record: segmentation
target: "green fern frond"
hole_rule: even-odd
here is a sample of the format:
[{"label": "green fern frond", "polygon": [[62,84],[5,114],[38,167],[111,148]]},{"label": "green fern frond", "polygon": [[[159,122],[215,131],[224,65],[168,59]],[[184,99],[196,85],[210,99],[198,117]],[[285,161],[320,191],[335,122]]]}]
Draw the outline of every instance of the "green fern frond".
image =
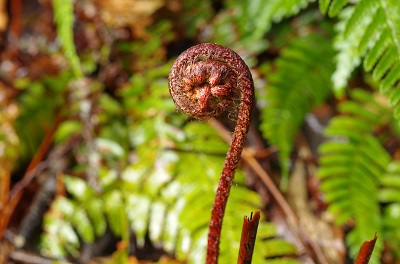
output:
[{"label": "green fern frond", "polygon": [[[111,171],[103,176],[109,178],[107,185],[103,185],[104,193],[95,196],[94,190],[82,180],[74,177],[66,176],[65,181],[68,192],[72,195],[72,199],[61,197],[57,198],[45,220],[45,228],[46,232],[43,238],[43,253],[54,256],[57,251],[60,257],[67,254],[77,255],[80,245],[78,237],[87,243],[93,242],[94,238],[103,234],[107,222],[114,234],[121,235],[129,232],[123,229],[123,220],[127,219],[136,235],[138,244],[143,245],[147,232],[154,245],[161,246],[170,253],[175,253],[178,259],[188,261],[188,263],[204,263],[210,210],[213,200],[214,186],[218,179],[220,166],[223,161],[223,155],[214,155],[185,152],[177,155],[169,150],[153,158],[155,166],[142,171],[142,165],[128,167],[122,174],[122,179],[118,180]],[[241,226],[244,212],[250,212],[260,207],[259,195],[244,187],[244,177],[239,171],[235,180],[236,184],[231,193],[227,208],[223,226],[220,259],[229,263],[236,262],[238,252]],[[253,258],[263,263],[264,258],[296,254],[296,248],[288,242],[275,238],[276,232],[272,224],[261,222],[256,244],[257,250]],[[208,137],[208,145],[213,145],[210,139],[215,132],[205,123],[194,122],[187,126],[188,130],[193,129]],[[152,176],[153,173],[163,174],[163,170],[172,169],[174,177],[171,177],[160,186],[161,175]],[[70,231],[65,235],[64,227]],[[199,176],[199,171],[205,172]],[[153,185],[156,190],[150,190]],[[60,249],[54,252],[56,246]]]},{"label": "green fern frond", "polygon": [[76,53],[73,35],[73,25],[74,21],[73,4],[73,0],[53,0],[54,15],[54,19],[57,26],[57,32],[60,43],[71,66],[73,72],[76,78],[80,78],[84,75],[81,70],[79,58]]},{"label": "green fern frond", "polygon": [[[154,243],[159,244],[168,243],[167,248],[174,251],[178,258],[193,263],[204,263],[209,219],[209,211],[212,205],[214,195],[215,185],[218,179],[227,146],[207,124],[198,122],[191,122],[186,125],[183,130],[185,138],[175,146],[183,151],[176,153],[170,152],[166,155],[173,155],[176,162],[171,168],[173,177],[162,186],[157,192],[157,196],[149,202],[151,209],[156,204],[162,209],[154,210],[158,212],[164,210],[165,222],[160,224],[160,213],[150,216],[150,224],[154,218],[159,227],[155,228],[156,223],[149,228],[150,236]],[[220,261],[228,263],[236,262],[237,258],[243,213],[253,211],[260,206],[259,195],[244,188],[243,174],[239,171],[235,177],[235,184],[232,189],[226,211],[222,233],[222,238],[220,248]],[[262,250],[266,245],[265,238],[261,232],[256,242],[261,248],[260,255],[255,254],[253,258],[261,260],[268,256],[266,251]],[[149,177],[143,178],[142,188],[146,191],[146,186],[154,186],[160,179]],[[287,249],[286,254],[294,254],[297,250],[285,241],[281,246],[285,244]],[[266,223],[262,222],[259,228],[263,228]],[[271,244],[269,248],[279,250]],[[137,217],[130,220],[135,223]],[[271,252],[270,256],[278,256]],[[206,139],[208,145],[203,145]]]},{"label": "green fern frond", "polygon": [[[378,103],[373,94],[356,89],[350,92],[352,100],[344,102],[339,106],[340,115],[332,119],[325,133],[331,140],[322,144],[319,150],[321,154],[318,176],[322,179],[321,189],[325,194],[325,198],[329,205],[329,211],[335,215],[337,224],[343,224],[351,219],[355,221],[355,226],[346,239],[350,247],[350,256],[355,257],[363,241],[376,232],[381,233],[382,229],[382,219],[380,215],[380,210],[378,197],[379,181],[390,161],[390,157],[377,138],[373,134],[374,130],[391,121],[391,111],[384,105]],[[380,240],[376,246],[371,263],[378,263],[384,242]]]},{"label": "green fern frond", "polygon": [[79,237],[81,237],[84,242],[90,243],[94,241],[95,234],[85,209],[81,207],[77,201],[71,200],[64,197],[58,197],[52,205],[50,212],[45,215],[44,220],[44,234],[41,245],[41,250],[44,255],[53,256],[65,256],[68,254],[73,256],[77,256],[79,251],[80,243]]},{"label": "green fern frond", "polygon": [[243,31],[243,35],[250,40],[258,40],[269,30],[273,22],[278,22],[284,18],[298,13],[302,9],[308,6],[309,2],[314,2],[314,0],[258,0],[249,2],[243,1],[229,1],[228,6],[236,9],[241,12],[236,15],[238,20],[239,28]]},{"label": "green fern frond", "polygon": [[[332,78],[338,95],[341,95],[351,72],[359,65],[364,55],[363,66],[366,72],[372,71],[372,78],[379,83],[380,91],[389,96],[391,104],[396,106],[394,113],[396,119],[400,119],[400,111],[399,107],[400,95],[398,83],[400,79],[400,15],[398,1],[392,0],[360,0],[358,3],[342,10],[347,1],[332,1],[329,7],[329,14],[335,16],[340,13],[340,22],[337,27],[338,35],[334,45],[339,52],[337,59],[337,68]],[[326,7],[330,1],[320,1],[321,11],[326,12]],[[340,6],[336,8],[336,2],[341,2]]]},{"label": "green fern frond", "polygon": [[330,77],[333,71],[333,64],[331,60],[333,55],[333,51],[330,46],[329,40],[317,35],[309,35],[309,36],[294,39],[282,52],[276,63],[276,71],[268,72],[269,85],[265,97],[257,96],[257,100],[265,102],[266,106],[262,110],[261,116],[263,121],[261,127],[263,134],[274,144],[278,146],[280,153],[280,158],[283,174],[282,188],[286,186],[287,182],[289,163],[289,158],[292,147],[292,142],[307,113],[314,107],[322,102],[330,92],[331,88],[330,83]]}]

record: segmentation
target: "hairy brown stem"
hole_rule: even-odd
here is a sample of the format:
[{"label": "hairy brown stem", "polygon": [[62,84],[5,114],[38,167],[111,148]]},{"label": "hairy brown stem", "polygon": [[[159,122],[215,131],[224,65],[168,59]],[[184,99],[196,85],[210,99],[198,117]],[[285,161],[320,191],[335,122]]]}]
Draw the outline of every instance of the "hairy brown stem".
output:
[{"label": "hairy brown stem", "polygon": [[245,142],[245,138],[249,128],[254,96],[254,87],[251,74],[247,66],[238,54],[227,48],[216,44],[204,43],[190,48],[181,54],[174,63],[169,75],[169,89],[175,103],[179,109],[198,119],[206,120],[221,113],[230,105],[237,95],[241,95],[237,123],[234,132],[232,142],[228,151],[214,201],[209,228],[206,264],[218,263],[219,244],[223,218],[235,171],[238,165]]}]

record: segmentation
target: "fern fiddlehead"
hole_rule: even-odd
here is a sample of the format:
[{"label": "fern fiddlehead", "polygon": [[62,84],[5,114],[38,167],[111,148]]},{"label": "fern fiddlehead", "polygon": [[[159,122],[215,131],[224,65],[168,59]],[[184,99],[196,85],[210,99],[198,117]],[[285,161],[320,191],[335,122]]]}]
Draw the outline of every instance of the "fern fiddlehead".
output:
[{"label": "fern fiddlehead", "polygon": [[248,67],[238,54],[227,48],[216,44],[204,43],[192,47],[185,51],[177,58],[172,67],[169,76],[169,89],[175,103],[180,110],[198,119],[205,120],[222,113],[232,102],[236,94],[240,94],[240,103],[236,126],[234,132],[232,142],[228,151],[223,169],[215,196],[209,228],[206,264],[213,264],[218,262],[220,236],[223,218],[232,182],[245,142],[245,138],[249,128],[254,96],[254,87],[252,77]]}]

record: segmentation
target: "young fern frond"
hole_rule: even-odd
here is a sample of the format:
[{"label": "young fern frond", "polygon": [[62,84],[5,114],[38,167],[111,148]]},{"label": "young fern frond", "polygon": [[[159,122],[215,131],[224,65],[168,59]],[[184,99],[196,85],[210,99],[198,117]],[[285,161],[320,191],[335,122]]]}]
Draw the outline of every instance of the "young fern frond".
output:
[{"label": "young fern frond", "polygon": [[331,88],[330,83],[330,77],[333,71],[333,64],[331,60],[333,53],[329,40],[317,35],[310,35],[306,37],[293,39],[288,46],[283,49],[281,55],[276,62],[276,71],[268,72],[267,76],[269,83],[265,97],[258,96],[257,99],[266,103],[266,107],[263,108],[261,114],[262,120],[261,129],[264,135],[274,144],[278,146],[280,153],[280,158],[282,169],[283,178],[282,187],[286,186],[287,182],[289,163],[289,157],[292,150],[292,142],[299,128],[303,122],[305,115],[324,100],[330,92]]},{"label": "young fern frond", "polygon": [[338,33],[335,46],[339,53],[337,57],[337,69],[333,76],[334,84],[337,94],[341,95],[351,72],[361,63],[361,58],[363,57],[363,66],[365,71],[372,72],[373,79],[379,83],[379,87],[381,92],[389,96],[390,103],[395,106],[394,115],[398,121],[400,118],[400,88],[398,84],[400,79],[400,15],[398,7],[398,1],[392,0],[361,0],[357,3],[343,10],[343,8],[347,1],[340,1],[320,0],[320,7],[323,13],[327,12],[331,16],[339,15],[340,22],[337,27]]},{"label": "young fern frond", "polygon": [[[325,198],[329,205],[328,210],[335,215],[337,224],[342,224],[354,219],[354,227],[346,239],[350,249],[350,254],[353,258],[357,255],[359,247],[369,237],[376,232],[381,235],[382,225],[378,196],[379,183],[380,179],[391,159],[379,140],[373,133],[377,128],[391,121],[391,110],[379,103],[371,94],[363,90],[355,89],[350,92],[352,100],[344,102],[339,106],[340,115],[332,119],[325,133],[331,140],[321,144],[320,150],[321,155],[318,176],[322,179],[321,189],[325,194]],[[383,248],[383,239],[376,244],[371,263],[379,263],[380,256]]]}]

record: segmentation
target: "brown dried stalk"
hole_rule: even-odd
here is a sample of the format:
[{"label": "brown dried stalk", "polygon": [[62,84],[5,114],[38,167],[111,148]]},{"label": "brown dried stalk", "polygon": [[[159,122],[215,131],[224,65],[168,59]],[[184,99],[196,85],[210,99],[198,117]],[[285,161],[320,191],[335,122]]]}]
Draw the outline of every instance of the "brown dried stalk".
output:
[{"label": "brown dried stalk", "polygon": [[245,142],[245,138],[249,128],[254,96],[254,87],[251,74],[247,66],[238,54],[227,48],[216,44],[204,43],[190,48],[181,54],[174,63],[169,75],[169,89],[175,103],[180,110],[198,119],[205,120],[220,114],[232,103],[236,95],[240,94],[240,102],[237,122],[230,147],[228,151],[214,201],[209,228],[206,264],[213,264],[218,263],[220,234],[225,210],[235,171],[238,165]]}]

